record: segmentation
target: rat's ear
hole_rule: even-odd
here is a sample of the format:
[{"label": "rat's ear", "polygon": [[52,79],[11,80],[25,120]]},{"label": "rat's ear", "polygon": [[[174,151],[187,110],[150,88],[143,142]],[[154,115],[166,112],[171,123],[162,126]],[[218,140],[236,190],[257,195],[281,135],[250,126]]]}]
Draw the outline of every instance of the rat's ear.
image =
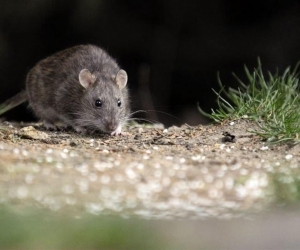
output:
[{"label": "rat's ear", "polygon": [[119,87],[121,89],[125,87],[127,83],[128,77],[126,71],[125,71],[121,69],[117,74],[115,80],[116,78],[116,83]]},{"label": "rat's ear", "polygon": [[85,69],[82,69],[79,74],[79,81],[82,86],[86,89],[93,85],[96,79],[95,76],[91,74],[89,70]]}]

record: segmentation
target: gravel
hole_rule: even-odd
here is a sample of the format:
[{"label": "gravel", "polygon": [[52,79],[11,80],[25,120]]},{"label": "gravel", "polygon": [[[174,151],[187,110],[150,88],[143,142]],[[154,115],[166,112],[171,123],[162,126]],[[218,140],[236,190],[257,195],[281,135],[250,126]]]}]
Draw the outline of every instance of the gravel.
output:
[{"label": "gravel", "polygon": [[0,203],[6,204],[20,210],[31,207],[80,216],[87,213],[97,215],[116,215],[126,218],[136,217],[150,219],[176,219],[231,218],[268,209],[275,199],[271,176],[278,171],[284,172],[298,167],[300,157],[298,146],[281,145],[277,146],[267,144],[248,131],[256,126],[246,118],[218,125],[200,126],[193,127],[186,125],[168,128],[137,125],[130,125],[125,136],[115,137],[103,134],[82,135],[69,130],[54,132],[44,130],[41,124],[32,124],[6,123],[0,124]]}]

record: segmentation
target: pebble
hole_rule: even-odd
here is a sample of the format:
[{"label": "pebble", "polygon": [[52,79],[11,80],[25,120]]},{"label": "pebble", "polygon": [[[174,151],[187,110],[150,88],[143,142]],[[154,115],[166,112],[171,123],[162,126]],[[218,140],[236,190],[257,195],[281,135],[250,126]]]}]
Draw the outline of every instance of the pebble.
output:
[{"label": "pebble", "polygon": [[267,146],[263,146],[259,149],[263,151],[270,149],[269,148],[268,146]]},{"label": "pebble", "polygon": [[17,134],[22,137],[30,139],[42,140],[47,139],[49,138],[48,134],[47,134],[44,132],[36,130],[33,126],[27,126],[29,127],[25,127],[19,130]]}]

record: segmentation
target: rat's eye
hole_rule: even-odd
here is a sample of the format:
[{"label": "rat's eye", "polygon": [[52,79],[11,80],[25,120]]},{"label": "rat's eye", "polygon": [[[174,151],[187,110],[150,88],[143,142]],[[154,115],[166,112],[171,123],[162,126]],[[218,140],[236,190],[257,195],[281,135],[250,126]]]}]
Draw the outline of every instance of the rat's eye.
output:
[{"label": "rat's eye", "polygon": [[100,108],[102,105],[102,101],[99,99],[98,98],[95,102],[95,106],[98,108]]},{"label": "rat's eye", "polygon": [[117,102],[118,107],[121,107],[121,100],[119,98]]}]

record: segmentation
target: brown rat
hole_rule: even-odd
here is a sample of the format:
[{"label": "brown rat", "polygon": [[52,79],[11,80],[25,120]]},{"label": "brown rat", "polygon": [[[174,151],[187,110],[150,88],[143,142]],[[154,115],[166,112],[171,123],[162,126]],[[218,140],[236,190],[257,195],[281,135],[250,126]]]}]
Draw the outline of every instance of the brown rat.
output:
[{"label": "brown rat", "polygon": [[94,130],[98,130],[115,135],[121,134],[122,126],[128,118],[130,109],[127,85],[127,73],[119,67],[115,60],[110,57],[105,51],[98,47],[93,45],[79,45],[59,52],[38,62],[29,72],[26,79],[26,90],[18,94],[2,105],[4,112],[23,102],[28,100],[31,108],[36,116],[44,121],[44,125],[48,128],[56,129],[55,124],[60,123],[71,126],[77,131]]}]

